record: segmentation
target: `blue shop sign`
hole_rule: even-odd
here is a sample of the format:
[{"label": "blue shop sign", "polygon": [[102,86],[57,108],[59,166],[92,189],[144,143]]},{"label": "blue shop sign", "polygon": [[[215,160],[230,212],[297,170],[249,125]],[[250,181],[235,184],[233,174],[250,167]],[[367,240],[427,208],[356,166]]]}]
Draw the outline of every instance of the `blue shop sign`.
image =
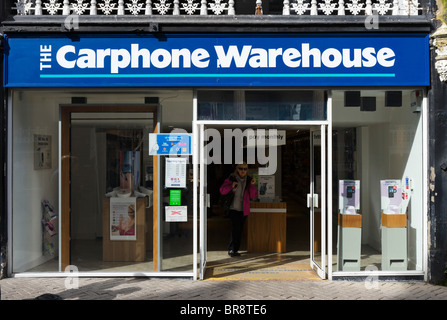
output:
[{"label": "blue shop sign", "polygon": [[177,134],[173,133],[169,134],[157,134],[149,134],[149,155],[192,155],[191,144],[191,134]]},{"label": "blue shop sign", "polygon": [[429,38],[427,34],[323,35],[195,35],[131,36],[84,35],[30,38],[21,36],[8,37],[5,53],[5,77],[4,82],[7,87],[215,87],[245,87],[346,86],[429,86]]}]

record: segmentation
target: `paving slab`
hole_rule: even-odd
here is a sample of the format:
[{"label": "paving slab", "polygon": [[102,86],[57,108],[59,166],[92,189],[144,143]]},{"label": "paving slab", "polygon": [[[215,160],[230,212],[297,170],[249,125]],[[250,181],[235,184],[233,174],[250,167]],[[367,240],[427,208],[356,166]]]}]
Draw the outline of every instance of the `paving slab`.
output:
[{"label": "paving slab", "polygon": [[7,278],[0,280],[1,300],[30,300],[34,299],[49,300],[88,300],[92,299],[101,300],[217,300],[363,300],[447,300],[447,287],[434,285],[420,281],[404,281],[400,282],[386,281],[378,281],[374,283],[359,281],[332,281],[324,280],[320,281],[278,280],[225,280],[215,281],[211,280],[197,281],[186,279],[114,278],[85,278],[81,277],[75,281],[62,278]]}]

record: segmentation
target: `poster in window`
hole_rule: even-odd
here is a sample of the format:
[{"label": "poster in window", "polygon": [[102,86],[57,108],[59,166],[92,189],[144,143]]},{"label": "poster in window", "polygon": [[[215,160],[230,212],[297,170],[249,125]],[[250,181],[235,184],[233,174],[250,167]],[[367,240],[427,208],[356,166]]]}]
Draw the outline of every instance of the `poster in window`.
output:
[{"label": "poster in window", "polygon": [[187,206],[166,206],[165,209],[165,221],[168,222],[187,222]]},{"label": "poster in window", "polygon": [[272,201],[275,197],[275,176],[273,175],[266,176],[262,175],[258,175],[258,196],[261,201]]},{"label": "poster in window", "polygon": [[52,165],[52,149],[51,147],[52,139],[51,135],[40,135],[34,134],[34,170],[47,169],[51,169]]},{"label": "poster in window", "polygon": [[166,158],[165,181],[167,188],[186,188],[186,172],[187,158]]},{"label": "poster in window", "polygon": [[110,240],[136,240],[136,197],[131,197],[129,198],[110,198]]}]

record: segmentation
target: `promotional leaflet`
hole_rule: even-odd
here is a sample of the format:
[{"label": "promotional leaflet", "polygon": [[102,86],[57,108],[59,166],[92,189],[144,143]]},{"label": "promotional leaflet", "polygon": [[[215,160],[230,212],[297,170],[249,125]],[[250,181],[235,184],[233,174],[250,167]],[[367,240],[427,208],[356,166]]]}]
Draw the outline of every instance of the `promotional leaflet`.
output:
[{"label": "promotional leaflet", "polygon": [[169,201],[169,205],[172,206],[177,206],[181,205],[181,190],[170,190]]},{"label": "promotional leaflet", "polygon": [[166,158],[165,173],[165,182],[166,188],[186,188],[186,170],[187,158]]}]

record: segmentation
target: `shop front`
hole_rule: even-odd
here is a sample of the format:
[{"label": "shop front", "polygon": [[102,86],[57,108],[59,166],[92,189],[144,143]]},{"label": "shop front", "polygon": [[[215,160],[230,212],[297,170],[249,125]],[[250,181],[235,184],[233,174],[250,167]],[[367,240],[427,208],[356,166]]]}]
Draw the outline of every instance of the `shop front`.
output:
[{"label": "shop front", "polygon": [[17,276],[65,276],[67,272],[77,272],[81,276],[146,276],[206,278],[206,268],[226,255],[226,235],[220,238],[214,226],[225,217],[218,211],[218,184],[241,162],[248,163],[250,176],[256,178],[257,196],[252,202],[244,233],[244,254],[283,254],[303,256],[318,276],[324,279],[377,276],[425,278],[427,270],[427,111],[426,88],[429,84],[428,34],[335,34],[327,37],[323,35],[211,34],[115,35],[61,35],[7,35],[5,85],[8,90],[8,160],[9,274]]}]

